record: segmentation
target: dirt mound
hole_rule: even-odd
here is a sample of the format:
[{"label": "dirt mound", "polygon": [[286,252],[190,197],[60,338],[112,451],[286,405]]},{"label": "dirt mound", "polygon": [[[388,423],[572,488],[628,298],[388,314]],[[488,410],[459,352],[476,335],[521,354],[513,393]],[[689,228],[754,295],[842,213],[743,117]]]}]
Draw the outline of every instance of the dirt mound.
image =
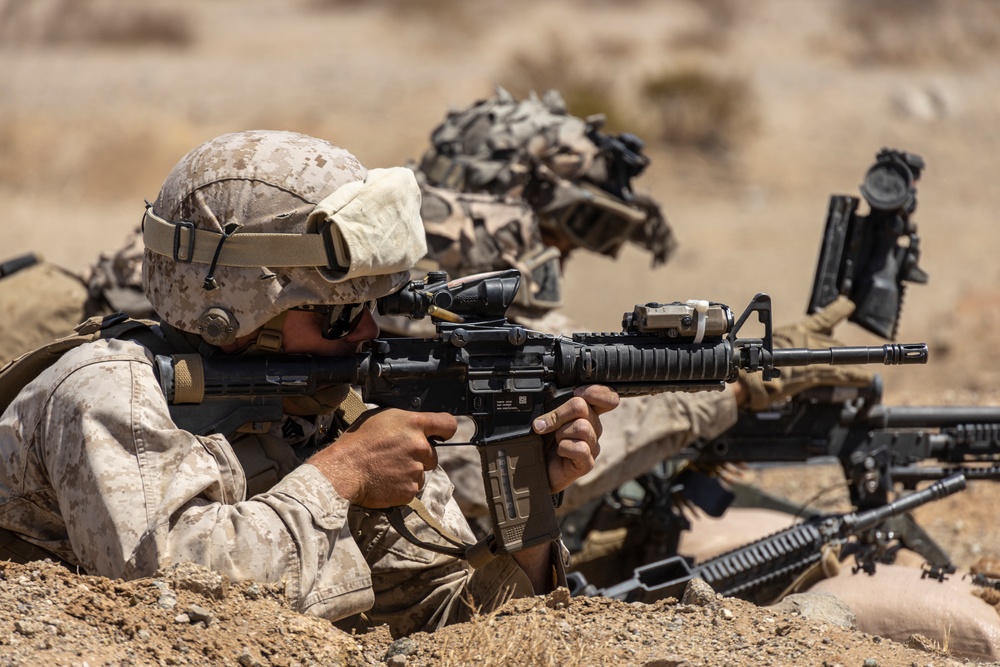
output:
[{"label": "dirt mound", "polygon": [[239,665],[243,667],[346,665],[448,666],[453,665],[642,665],[646,667],[671,667],[727,664],[735,667],[770,664],[910,665],[949,664],[948,658],[926,642],[914,637],[911,647],[822,622],[713,595],[691,596],[682,603],[671,598],[651,605],[627,604],[602,598],[570,598],[557,592],[547,597],[511,601],[495,612],[432,634],[421,633],[395,640],[383,630],[353,636],[333,628],[327,621],[293,613],[275,587],[249,583],[234,584],[213,573],[193,566],[177,566],[153,578],[124,582],[74,574],[58,564],[39,562],[26,565],[0,564],[0,663],[12,667],[46,665]]}]

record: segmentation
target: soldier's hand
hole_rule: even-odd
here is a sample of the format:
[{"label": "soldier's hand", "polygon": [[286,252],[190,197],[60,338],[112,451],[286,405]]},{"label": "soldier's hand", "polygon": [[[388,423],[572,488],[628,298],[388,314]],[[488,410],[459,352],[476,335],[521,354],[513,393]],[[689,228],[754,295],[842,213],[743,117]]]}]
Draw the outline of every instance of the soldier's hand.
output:
[{"label": "soldier's hand", "polygon": [[539,417],[533,425],[535,431],[540,434],[553,433],[557,443],[548,454],[548,469],[551,491],[555,493],[563,490],[577,479],[592,470],[600,450],[598,441],[603,429],[599,416],[619,406],[618,394],[606,386],[591,385],[575,389],[574,397],[554,410]]},{"label": "soldier's hand", "polygon": [[355,504],[374,509],[405,505],[416,496],[423,487],[425,473],[437,467],[437,454],[429,439],[433,437],[448,440],[457,430],[457,420],[451,414],[410,412],[391,408],[367,412],[333,443],[306,461],[318,468],[330,481],[341,496]]},{"label": "soldier's hand", "polygon": [[[747,391],[749,408],[761,411],[774,403],[814,387],[831,386],[868,387],[874,379],[874,373],[863,366],[851,365],[839,366],[814,365],[781,368],[781,378],[764,382],[758,373],[746,373],[741,371],[739,380]],[[840,296],[821,310],[794,324],[775,328],[773,338],[774,348],[822,348],[837,347],[843,345],[832,336],[834,328],[853,314],[856,305],[846,297]]]}]

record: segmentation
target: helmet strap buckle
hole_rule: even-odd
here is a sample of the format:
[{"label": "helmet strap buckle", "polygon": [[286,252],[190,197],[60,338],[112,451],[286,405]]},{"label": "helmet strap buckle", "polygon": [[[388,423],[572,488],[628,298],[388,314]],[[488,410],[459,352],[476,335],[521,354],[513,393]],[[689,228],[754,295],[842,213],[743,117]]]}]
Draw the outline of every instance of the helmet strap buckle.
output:
[{"label": "helmet strap buckle", "polygon": [[282,351],[283,343],[283,326],[286,312],[281,313],[269,321],[259,330],[256,341],[256,347],[259,351],[271,353],[277,353]]}]

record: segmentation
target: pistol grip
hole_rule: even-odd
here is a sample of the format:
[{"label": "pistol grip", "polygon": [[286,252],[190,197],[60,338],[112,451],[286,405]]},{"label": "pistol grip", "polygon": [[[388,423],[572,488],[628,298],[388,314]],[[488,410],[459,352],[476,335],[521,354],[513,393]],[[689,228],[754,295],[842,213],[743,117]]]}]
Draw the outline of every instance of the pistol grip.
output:
[{"label": "pistol grip", "polygon": [[494,529],[495,549],[497,553],[513,553],[538,544],[546,543],[559,538],[560,532],[551,493],[545,457],[545,446],[541,435],[531,434],[525,436],[479,446],[485,488]]}]

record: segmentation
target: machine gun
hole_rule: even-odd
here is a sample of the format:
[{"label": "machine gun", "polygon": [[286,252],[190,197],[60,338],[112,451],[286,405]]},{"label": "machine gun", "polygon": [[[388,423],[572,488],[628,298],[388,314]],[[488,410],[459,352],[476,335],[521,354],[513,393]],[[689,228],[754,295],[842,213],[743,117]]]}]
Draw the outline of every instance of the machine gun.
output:
[{"label": "machine gun", "polygon": [[[961,472],[970,480],[1000,478],[1000,407],[952,406],[887,406],[881,403],[882,379],[877,375],[873,383],[852,400],[837,396],[844,388],[823,387],[806,391],[788,403],[763,412],[743,413],[735,426],[714,440],[683,451],[680,457],[712,465],[736,462],[766,463],[803,462],[820,457],[833,457],[839,462],[848,481],[851,503],[861,510],[884,504],[897,482],[911,490],[918,482],[939,479]],[[936,466],[919,465],[934,461]]]},{"label": "machine gun", "polygon": [[[578,333],[567,336],[544,335],[507,322],[504,315],[519,288],[520,272],[511,270],[448,281],[447,273],[435,272],[378,301],[382,315],[430,316],[437,327],[435,337],[372,340],[359,354],[341,357],[294,355],[248,355],[208,357],[197,355],[158,356],[155,367],[176,424],[194,433],[229,433],[248,422],[280,420],[282,397],[313,394],[319,387],[340,384],[358,385],[365,402],[408,410],[443,412],[472,418],[477,430],[471,441],[480,451],[494,534],[464,554],[479,563],[483,554],[510,553],[557,538],[560,533],[550,493],[543,437],[531,430],[534,419],[569,399],[576,387],[591,384],[608,385],[624,397],[664,392],[720,390],[741,371],[760,372],[766,380],[779,376],[781,367],[814,364],[911,364],[927,362],[926,344],[906,344],[818,349],[772,349],[771,302],[767,294],[758,294],[737,321],[728,307],[707,301],[643,305],[624,315],[621,333]],[[764,338],[738,338],[739,330],[752,314],[764,325]]]},{"label": "machine gun", "polygon": [[929,277],[918,265],[920,250],[916,226],[911,218],[917,204],[915,185],[925,164],[920,155],[884,148],[876,155],[876,161],[866,173],[860,191],[871,208],[867,216],[857,215],[859,199],[853,196],[835,195],[831,197],[808,313],[816,313],[840,295],[845,295],[857,305],[850,319],[869,331],[889,340],[895,339],[906,283],[926,283]]},{"label": "machine gun", "polygon": [[798,577],[821,559],[824,549],[842,549],[854,537],[862,547],[855,554],[858,569],[873,574],[879,551],[892,536],[879,529],[884,520],[964,489],[967,482],[962,474],[957,474],[882,506],[864,511],[818,516],[718,556],[694,565],[681,556],[675,556],[637,568],[630,580],[602,589],[595,589],[577,574],[570,579],[575,594],[599,595],[629,602],[651,602],[668,597],[680,598],[688,582],[700,577],[723,596],[740,598],[759,604],[771,604]]},{"label": "machine gun", "polygon": [[[835,458],[843,469],[853,506],[862,510],[884,505],[897,484],[911,490],[921,481],[937,480],[961,472],[968,480],[1000,480],[1000,407],[953,406],[886,406],[881,402],[882,382],[878,375],[873,383],[852,399],[844,398],[845,388],[824,387],[812,389],[766,412],[743,412],[735,426],[711,442],[700,443],[679,453],[680,458],[715,467],[728,463],[799,463],[826,457]],[[922,554],[933,565],[945,566],[949,558],[916,524],[902,519],[894,525],[903,545]]]}]

